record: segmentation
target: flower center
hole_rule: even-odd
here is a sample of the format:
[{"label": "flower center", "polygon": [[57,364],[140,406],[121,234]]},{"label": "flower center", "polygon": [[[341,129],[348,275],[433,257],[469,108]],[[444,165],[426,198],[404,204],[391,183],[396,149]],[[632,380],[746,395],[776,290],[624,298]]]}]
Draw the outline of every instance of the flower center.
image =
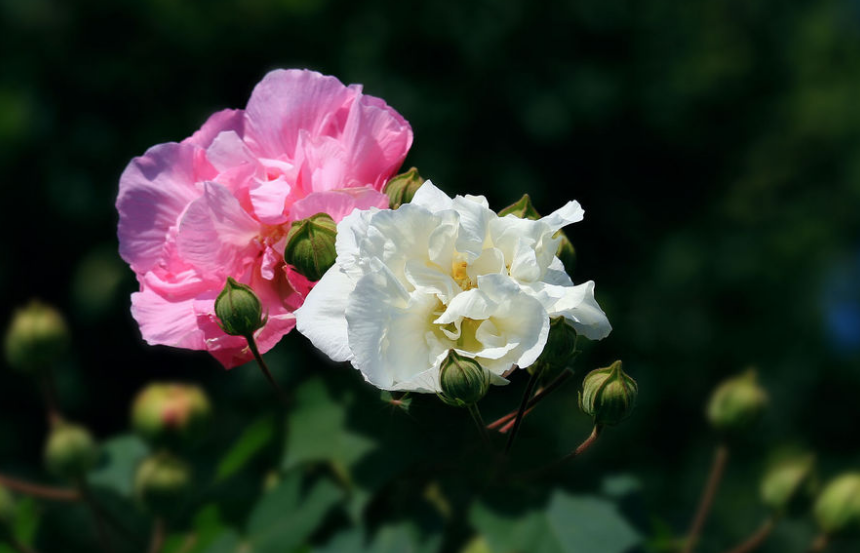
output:
[{"label": "flower center", "polygon": [[465,291],[474,288],[475,284],[471,280],[468,274],[468,261],[460,254],[456,254],[452,262],[452,277],[461,289]]}]

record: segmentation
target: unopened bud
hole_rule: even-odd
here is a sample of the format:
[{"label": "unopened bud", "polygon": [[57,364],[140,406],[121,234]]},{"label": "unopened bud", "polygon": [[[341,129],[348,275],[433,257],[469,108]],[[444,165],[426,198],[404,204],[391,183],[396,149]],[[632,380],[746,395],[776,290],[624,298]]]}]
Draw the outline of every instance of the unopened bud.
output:
[{"label": "unopened bud", "polygon": [[2,486],[0,486],[0,538],[1,540],[5,532],[9,530],[14,523],[16,518],[17,510],[16,504],[10,492]]},{"label": "unopened bud", "polygon": [[298,272],[312,282],[320,280],[327,270],[334,265],[336,258],[336,246],[337,225],[330,216],[324,213],[318,213],[308,218],[293,222],[287,237],[287,242],[284,254],[284,260]]},{"label": "unopened bud", "polygon": [[707,410],[707,415],[710,422],[718,431],[730,434],[742,432],[754,424],[762,415],[768,403],[767,395],[764,389],[758,384],[755,370],[749,369],[745,373],[727,380],[718,386],[711,398]]},{"label": "unopened bud", "polygon": [[137,499],[146,509],[155,514],[168,515],[176,511],[191,488],[192,480],[191,468],[186,462],[169,453],[162,451],[143,460],[138,467],[135,477],[134,487]]},{"label": "unopened bud", "polygon": [[446,404],[458,407],[464,407],[473,405],[483,398],[489,389],[490,383],[490,373],[474,359],[460,355],[451,349],[441,365],[440,376],[441,392],[439,396]]},{"label": "unopened bud", "polygon": [[510,214],[523,219],[538,220],[541,216],[534,207],[528,194],[524,194],[520,199],[509,206],[499,211],[498,216],[503,217]]},{"label": "unopened bud", "polygon": [[48,367],[64,354],[69,342],[69,331],[61,314],[53,308],[34,300],[27,307],[17,310],[5,337],[6,358],[10,366],[22,371],[29,372]]},{"label": "unopened bud", "polygon": [[89,431],[81,425],[65,422],[61,422],[53,428],[48,437],[44,452],[45,462],[49,471],[57,476],[68,479],[75,479],[81,477],[95,465],[99,456],[99,448]]},{"label": "unopened bud", "polygon": [[860,532],[860,473],[855,472],[841,475],[828,483],[818,498],[814,507],[814,515],[822,531],[828,535],[838,535],[855,534]]},{"label": "unopened bud", "polygon": [[384,189],[385,194],[389,197],[389,203],[390,209],[397,209],[403,204],[411,202],[416,192],[425,181],[418,173],[417,169],[413,167],[408,171],[392,178],[386,185]]},{"label": "unopened bud", "polygon": [[773,465],[766,473],[762,481],[760,491],[763,503],[778,513],[786,511],[798,511],[810,498],[815,483],[814,470],[815,461],[813,455],[805,455],[786,458]]},{"label": "unopened bud", "polygon": [[564,317],[551,318],[549,333],[545,347],[539,358],[540,362],[551,368],[564,368],[571,363],[577,352],[576,348],[577,334],[573,327],[567,323]]},{"label": "unopened bud", "polygon": [[261,302],[250,286],[239,283],[229,276],[225,285],[215,301],[215,312],[220,321],[220,326],[225,333],[232,336],[241,336],[245,337],[252,336],[254,332],[263,327],[267,321],[263,318]]},{"label": "unopened bud", "polygon": [[140,392],[134,401],[132,409],[132,424],[135,430],[154,447],[178,448],[195,445],[206,431],[211,417],[211,405],[204,391],[199,386],[171,383],[158,383],[149,385]]},{"label": "unopened bud", "polygon": [[627,418],[634,409],[638,393],[638,386],[635,380],[623,371],[621,361],[616,361],[611,366],[594,370],[587,374],[583,382],[583,389],[579,396],[579,402],[581,410],[593,418],[595,425],[615,425]]}]

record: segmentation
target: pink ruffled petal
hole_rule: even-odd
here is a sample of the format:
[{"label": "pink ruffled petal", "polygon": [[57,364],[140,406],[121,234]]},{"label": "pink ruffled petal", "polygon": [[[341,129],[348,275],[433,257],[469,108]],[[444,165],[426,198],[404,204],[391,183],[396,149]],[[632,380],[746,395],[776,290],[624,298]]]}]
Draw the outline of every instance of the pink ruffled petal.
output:
[{"label": "pink ruffled petal", "polygon": [[266,224],[277,225],[285,223],[288,219],[286,212],[287,202],[292,188],[283,176],[276,179],[268,181],[257,180],[250,186],[249,195],[252,206],[257,219]]},{"label": "pink ruffled petal", "polygon": [[255,88],[246,108],[245,138],[250,147],[260,156],[276,158],[284,154],[293,159],[297,143],[299,130],[308,130],[313,136],[333,135],[340,131],[353,101],[360,93],[360,87],[345,87],[338,79],[307,70],[276,70],[267,74]]},{"label": "pink ruffled petal", "polygon": [[316,192],[293,204],[290,213],[290,220],[298,220],[307,218],[318,213],[328,213],[335,222],[339,222],[355,209],[368,209],[374,207],[382,209],[388,208],[389,200],[386,195],[371,188],[366,187],[362,188],[353,188],[323,192]]},{"label": "pink ruffled petal", "polygon": [[194,184],[199,176],[195,170],[195,147],[191,145],[171,143],[154,146],[143,155],[133,159],[126,168],[120,179],[120,189],[116,204],[119,215],[118,237],[120,244],[120,254],[136,273],[141,274],[149,270],[158,262],[169,231],[178,221],[186,207],[202,193]]},{"label": "pink ruffled petal", "polygon": [[190,137],[185,139],[182,143],[195,145],[205,149],[209,147],[212,142],[221,132],[228,131],[233,131],[241,137],[244,132],[244,110],[226,109],[212,114],[201,128]]},{"label": "pink ruffled petal", "polygon": [[355,103],[350,113],[341,141],[348,152],[347,165],[349,172],[344,186],[357,186],[372,185],[379,190],[401,165],[413,141],[413,134],[410,126],[398,113],[382,102],[364,95],[360,102]]},{"label": "pink ruffled petal", "polygon": [[204,338],[204,333],[200,330],[193,306],[196,299],[190,298],[179,301],[172,301],[145,287],[141,292],[132,294],[132,302],[131,313],[140,326],[141,333],[145,341],[151,345],[164,345],[195,350],[206,349]]},{"label": "pink ruffled petal", "polygon": [[222,185],[212,182],[206,182],[204,186],[204,195],[190,204],[181,221],[177,238],[177,249],[182,258],[190,264],[209,280],[221,284],[230,276],[242,273],[245,267],[256,252],[253,242],[260,230],[259,224],[243,210],[238,200]]}]

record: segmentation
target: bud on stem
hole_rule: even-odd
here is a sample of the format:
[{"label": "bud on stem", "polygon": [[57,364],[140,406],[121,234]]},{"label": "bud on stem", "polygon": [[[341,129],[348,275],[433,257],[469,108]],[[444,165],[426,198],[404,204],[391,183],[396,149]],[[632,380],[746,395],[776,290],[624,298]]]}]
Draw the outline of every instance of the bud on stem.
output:
[{"label": "bud on stem", "polygon": [[424,179],[418,174],[418,170],[414,167],[409,170],[392,178],[386,185],[384,189],[385,194],[389,196],[389,205],[390,209],[397,209],[402,205],[411,202],[415,194],[424,182]]},{"label": "bud on stem", "polygon": [[5,351],[7,360],[10,366],[23,372],[32,372],[46,368],[58,360],[64,353],[70,341],[68,328],[61,314],[54,308],[33,300],[29,305],[16,311],[5,338]]},{"label": "bud on stem", "polygon": [[211,405],[204,391],[199,386],[171,383],[155,383],[144,388],[135,399],[132,408],[132,425],[136,432],[155,447],[181,448],[196,445],[206,431],[211,419]]},{"label": "bud on stem", "polygon": [[621,361],[616,361],[611,366],[594,370],[587,374],[583,382],[583,389],[579,397],[580,408],[588,415],[593,417],[596,426],[615,425],[627,418],[634,409],[638,393],[638,386],[635,380],[623,371]]},{"label": "bud on stem", "polygon": [[738,434],[746,430],[754,424],[763,414],[768,402],[767,394],[763,388],[758,384],[755,369],[749,369],[745,373],[727,380],[718,386],[712,396],[707,409],[707,416],[712,425],[716,430],[729,434]]},{"label": "bud on stem", "polygon": [[337,225],[330,216],[324,213],[318,213],[308,218],[293,222],[287,237],[287,242],[284,254],[285,262],[294,267],[296,271],[311,281],[315,282],[321,279],[327,270],[333,266],[336,260],[336,243]]},{"label": "bud on stem", "polygon": [[488,391],[490,384],[490,373],[485,369],[474,359],[459,355],[456,351],[450,350],[447,357],[442,362],[440,372],[440,384],[441,392],[439,396],[446,404],[458,407],[465,407],[476,404]]},{"label": "bud on stem", "polygon": [[225,333],[232,336],[252,337],[254,333],[265,325],[266,321],[262,313],[262,305],[259,299],[250,286],[239,283],[229,276],[225,285],[215,301],[215,312],[220,321],[220,326]]},{"label": "bud on stem", "polygon": [[65,422],[59,422],[54,426],[49,435],[45,447],[44,455],[46,464],[49,471],[59,477],[73,480],[81,477],[95,465],[98,459],[99,452],[97,444],[88,430],[81,425]]},{"label": "bud on stem", "polygon": [[815,504],[814,509],[815,518],[823,532],[828,536],[839,535],[855,535],[860,534],[860,473],[855,472],[841,475],[829,482],[820,495]]}]

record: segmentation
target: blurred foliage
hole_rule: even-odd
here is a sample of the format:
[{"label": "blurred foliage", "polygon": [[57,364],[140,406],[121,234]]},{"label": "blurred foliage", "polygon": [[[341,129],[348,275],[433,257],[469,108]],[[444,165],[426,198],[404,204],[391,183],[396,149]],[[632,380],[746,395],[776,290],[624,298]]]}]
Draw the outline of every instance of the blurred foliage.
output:
[{"label": "blurred foliage", "polygon": [[[740,1],[722,0],[516,1],[174,0],[0,0],[0,162],[5,210],[0,222],[0,310],[4,326],[14,308],[37,296],[66,312],[74,335],[72,352],[55,368],[59,394],[70,419],[86,422],[104,442],[106,458],[91,478],[96,495],[127,527],[129,551],[144,551],[151,521],[134,506],[129,477],[145,446],[126,434],[130,399],[146,382],[169,379],[201,383],[216,406],[211,436],[193,456],[197,486],[185,512],[170,523],[167,552],[233,552],[239,543],[261,552],[283,538],[302,551],[470,551],[565,551],[565,537],[591,541],[599,551],[625,550],[670,551],[689,523],[716,439],[704,422],[704,402],[718,381],[754,363],[772,403],[755,437],[736,449],[698,551],[723,551],[750,533],[767,512],[756,493],[770,448],[788,446],[814,450],[823,478],[860,466],[858,391],[860,386],[860,3],[855,0]],[[114,199],[119,175],[128,160],[156,143],[186,138],[216,109],[243,106],[255,82],[274,67],[309,67],[364,86],[368,93],[382,97],[413,124],[416,140],[406,164],[451,193],[485,194],[496,210],[528,193],[543,214],[574,197],[586,208],[586,221],[567,229],[577,252],[576,282],[592,279],[615,332],[577,358],[577,375],[621,357],[642,390],[635,414],[564,471],[531,484],[488,483],[487,459],[464,412],[444,407],[433,397],[414,397],[408,412],[386,404],[349,369],[325,362],[294,332],[266,358],[294,399],[285,417],[255,366],[225,372],[207,355],[144,345],[127,309],[135,279],[116,254]],[[0,471],[50,483],[40,465],[46,426],[37,385],[3,366],[0,374]],[[509,470],[516,472],[565,454],[589,432],[588,420],[577,412],[575,386],[569,383],[526,419]],[[93,551],[92,522],[84,506],[22,500],[14,535],[44,551]],[[809,516],[783,520],[762,552],[802,551],[816,533]],[[506,413],[517,401],[526,380],[519,374],[511,386],[493,391],[481,404],[487,419]],[[629,494],[611,495],[599,483],[613,473],[638,481]],[[857,551],[857,541],[842,540],[827,551]]]}]

